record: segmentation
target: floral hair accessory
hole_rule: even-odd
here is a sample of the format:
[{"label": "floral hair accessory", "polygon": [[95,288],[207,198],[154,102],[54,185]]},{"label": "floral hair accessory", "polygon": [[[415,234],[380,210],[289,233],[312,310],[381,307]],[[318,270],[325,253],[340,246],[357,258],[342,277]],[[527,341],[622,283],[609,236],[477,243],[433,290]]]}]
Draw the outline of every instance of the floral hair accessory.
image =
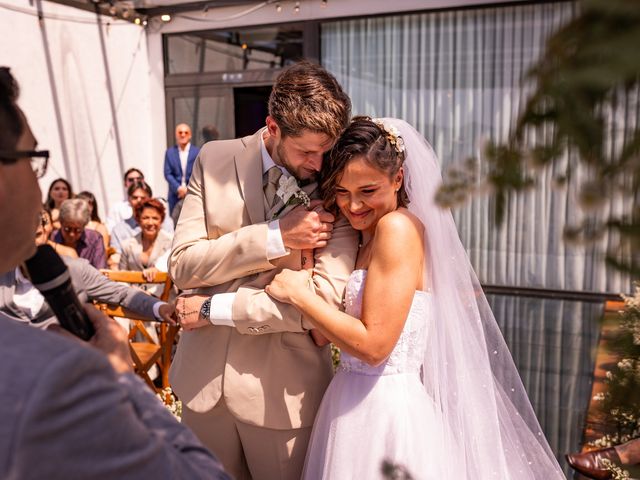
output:
[{"label": "floral hair accessory", "polygon": [[385,123],[382,119],[373,119],[372,121],[384,131],[389,142],[393,146],[397,153],[403,153],[405,150],[405,146],[404,141],[397,128],[393,125],[389,123]]}]

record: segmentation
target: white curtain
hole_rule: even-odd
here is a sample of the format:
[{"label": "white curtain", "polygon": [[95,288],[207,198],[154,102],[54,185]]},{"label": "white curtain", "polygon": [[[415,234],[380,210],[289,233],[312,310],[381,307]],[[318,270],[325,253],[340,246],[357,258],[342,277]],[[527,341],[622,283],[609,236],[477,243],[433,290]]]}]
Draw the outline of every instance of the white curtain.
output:
[{"label": "white curtain", "polygon": [[[521,86],[521,80],[528,68],[541,54],[545,40],[553,31],[576,15],[577,8],[573,1],[541,4],[449,11],[329,22],[322,25],[321,56],[323,65],[335,75],[352,99],[355,113],[383,117],[400,117],[412,124],[431,142],[445,167],[473,156],[480,157],[486,140],[501,141],[506,139],[526,98],[527,90]],[[509,200],[504,223],[500,228],[495,225],[492,214],[492,199],[480,196],[454,212],[460,234],[481,281],[486,284],[538,287],[553,289],[620,293],[631,291],[631,279],[606,265],[598,253],[616,239],[606,237],[599,246],[573,246],[564,242],[561,235],[566,224],[580,218],[574,189],[554,187],[554,172],[549,171],[539,175],[537,187],[531,191],[514,196]],[[635,109],[628,115],[618,116],[618,132],[630,122],[637,122],[638,113]],[[603,213],[634,200],[617,198],[610,200]],[[587,172],[573,172],[579,176],[586,177]]]}]

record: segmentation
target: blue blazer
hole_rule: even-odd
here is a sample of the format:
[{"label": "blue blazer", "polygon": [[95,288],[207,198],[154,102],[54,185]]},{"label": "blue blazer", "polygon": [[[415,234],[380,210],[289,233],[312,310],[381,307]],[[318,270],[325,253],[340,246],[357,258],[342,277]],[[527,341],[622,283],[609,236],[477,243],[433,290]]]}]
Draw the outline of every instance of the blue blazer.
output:
[{"label": "blue blazer", "polygon": [[[180,162],[178,146],[175,145],[167,149],[164,162],[164,175],[169,185],[168,197],[169,209],[168,216],[170,216],[171,212],[178,201],[177,190],[181,183],[183,174]],[[192,171],[195,160],[200,150],[197,146],[191,144],[189,149],[186,167],[186,173],[185,184],[188,184]]]}]

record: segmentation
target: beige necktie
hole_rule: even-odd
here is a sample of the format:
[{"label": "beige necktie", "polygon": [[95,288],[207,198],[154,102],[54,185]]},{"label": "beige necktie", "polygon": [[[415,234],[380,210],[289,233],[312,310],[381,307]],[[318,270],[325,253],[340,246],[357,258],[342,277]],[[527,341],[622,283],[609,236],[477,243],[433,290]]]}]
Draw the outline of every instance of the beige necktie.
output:
[{"label": "beige necktie", "polygon": [[267,172],[267,177],[266,184],[264,188],[265,199],[266,199],[269,209],[274,206],[278,199],[276,195],[277,190],[279,185],[279,181],[282,175],[282,171],[276,166],[272,166]]}]

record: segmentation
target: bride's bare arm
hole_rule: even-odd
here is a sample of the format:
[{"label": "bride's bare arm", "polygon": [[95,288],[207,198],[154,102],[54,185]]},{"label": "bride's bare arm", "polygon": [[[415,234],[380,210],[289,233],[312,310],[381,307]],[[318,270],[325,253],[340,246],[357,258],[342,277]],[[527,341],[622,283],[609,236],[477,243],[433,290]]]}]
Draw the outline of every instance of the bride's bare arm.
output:
[{"label": "bride's bare arm", "polygon": [[311,320],[320,332],[344,351],[372,365],[377,365],[383,362],[393,350],[406,320],[416,289],[421,287],[423,260],[423,244],[421,226],[411,214],[405,211],[395,211],[384,216],[378,223],[373,241],[372,252],[363,299],[362,319],[358,319],[343,312],[338,312],[307,288],[308,272],[283,270],[266,289],[267,293],[280,301],[292,304]]}]

